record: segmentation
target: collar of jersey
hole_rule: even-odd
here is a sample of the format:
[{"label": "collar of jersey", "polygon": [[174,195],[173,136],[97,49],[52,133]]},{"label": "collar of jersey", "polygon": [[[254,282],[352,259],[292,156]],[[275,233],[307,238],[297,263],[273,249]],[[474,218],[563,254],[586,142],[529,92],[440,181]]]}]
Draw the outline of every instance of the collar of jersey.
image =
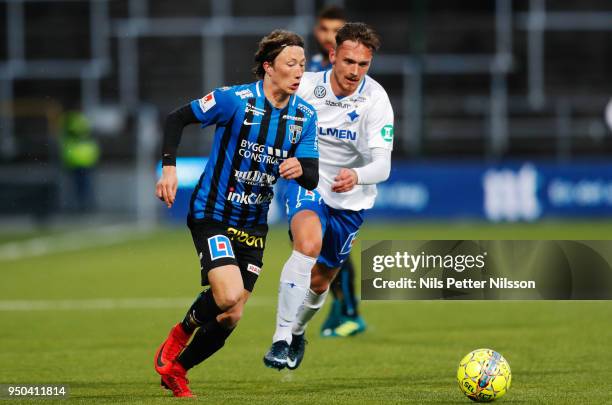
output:
[{"label": "collar of jersey", "polygon": [[265,96],[264,92],[263,91],[263,80],[260,80],[255,83],[257,97],[263,97],[273,110],[282,110],[288,106],[289,105],[295,106],[296,96],[296,94],[295,93],[291,95],[287,105],[283,106],[285,107],[279,108],[275,107]]},{"label": "collar of jersey", "polygon": [[329,89],[331,93],[332,94],[338,99],[336,100],[341,100],[348,97],[351,97],[356,94],[360,94],[362,91],[365,85],[367,75],[363,77],[363,78],[356,91],[350,95],[348,96],[339,96],[335,95],[331,86],[331,81],[326,79],[329,71],[330,73],[332,69],[329,69],[324,72],[323,77],[323,82]]}]

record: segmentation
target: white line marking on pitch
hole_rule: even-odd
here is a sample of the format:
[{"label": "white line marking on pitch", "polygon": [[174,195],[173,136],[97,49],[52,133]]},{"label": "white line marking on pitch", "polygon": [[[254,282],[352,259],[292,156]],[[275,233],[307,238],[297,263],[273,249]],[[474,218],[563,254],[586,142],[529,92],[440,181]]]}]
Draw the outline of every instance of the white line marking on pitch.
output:
[{"label": "white line marking on pitch", "polygon": [[133,225],[112,225],[88,230],[76,231],[63,234],[45,236],[17,242],[11,242],[0,245],[0,262],[5,261],[10,261],[60,252],[78,251],[85,248],[107,246],[124,242],[129,240],[146,237],[148,234],[137,228]]},{"label": "white line marking on pitch", "polygon": [[[185,297],[181,298],[108,298],[90,299],[58,300],[0,300],[0,311],[50,311],[65,310],[69,311],[86,310],[142,309],[187,308],[193,301],[195,297]],[[247,302],[246,306],[254,306],[273,305],[272,298],[259,298],[253,297]]]}]

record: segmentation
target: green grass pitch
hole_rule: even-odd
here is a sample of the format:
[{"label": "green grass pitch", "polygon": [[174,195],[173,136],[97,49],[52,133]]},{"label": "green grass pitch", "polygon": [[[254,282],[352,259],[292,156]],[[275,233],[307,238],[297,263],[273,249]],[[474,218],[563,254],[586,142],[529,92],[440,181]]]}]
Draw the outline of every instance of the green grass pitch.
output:
[{"label": "green grass pitch", "polygon": [[[462,302],[444,301],[362,302],[361,310],[370,327],[364,335],[338,340],[320,338],[317,333],[327,307],[315,319],[307,334],[309,342],[305,359],[299,370],[278,372],[264,367],[261,359],[272,340],[279,269],[290,251],[283,226],[270,230],[263,272],[239,326],[223,350],[190,372],[191,386],[199,401],[213,404],[412,403],[470,404],[460,392],[455,381],[456,366],[463,355],[478,347],[490,347],[504,354],[513,371],[513,386],[499,403],[612,403],[612,302]],[[181,319],[191,299],[199,292],[199,265],[186,227],[160,231],[121,244],[0,262],[0,384],[69,384],[71,397],[61,403],[109,403],[158,404],[179,402],[159,387],[159,379],[153,369],[153,353],[172,325]],[[612,222],[553,223],[513,225],[404,223],[388,225],[366,223],[360,235],[361,239],[609,239],[612,234]],[[66,309],[28,308],[37,302],[52,303],[69,300]],[[104,307],[104,302],[124,303],[118,307]],[[23,304],[22,309],[9,307],[11,303]],[[22,400],[24,404],[49,401]],[[103,298],[99,307],[90,305]]]}]

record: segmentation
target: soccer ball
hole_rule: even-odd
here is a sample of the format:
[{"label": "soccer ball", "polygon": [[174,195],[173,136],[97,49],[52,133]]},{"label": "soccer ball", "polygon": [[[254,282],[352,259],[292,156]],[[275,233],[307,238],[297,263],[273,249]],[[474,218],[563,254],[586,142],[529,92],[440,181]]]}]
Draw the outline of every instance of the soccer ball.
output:
[{"label": "soccer ball", "polygon": [[461,361],[457,373],[457,381],[462,392],[470,399],[476,402],[489,402],[494,400],[503,396],[510,387],[511,383],[511,372],[509,364],[502,355],[490,349],[477,349],[467,354]]}]

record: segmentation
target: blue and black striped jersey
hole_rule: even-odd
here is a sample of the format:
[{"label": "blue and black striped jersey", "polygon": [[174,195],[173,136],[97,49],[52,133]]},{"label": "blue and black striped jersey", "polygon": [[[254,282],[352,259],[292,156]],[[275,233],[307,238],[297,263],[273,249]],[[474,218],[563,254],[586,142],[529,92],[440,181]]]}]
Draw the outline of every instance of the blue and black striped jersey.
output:
[{"label": "blue and black striped jersey", "polygon": [[275,108],[267,101],[263,91],[263,81],[253,83],[216,89],[202,98],[191,102],[191,109],[204,126],[217,124],[212,151],[205,169],[192,195],[189,214],[194,219],[211,219],[233,226],[248,227],[267,223],[267,212],[273,197],[273,187],[279,176],[279,164],[288,157],[307,158],[318,158],[316,127],[317,116],[313,107],[298,96],[292,94],[286,107],[281,109]]}]

